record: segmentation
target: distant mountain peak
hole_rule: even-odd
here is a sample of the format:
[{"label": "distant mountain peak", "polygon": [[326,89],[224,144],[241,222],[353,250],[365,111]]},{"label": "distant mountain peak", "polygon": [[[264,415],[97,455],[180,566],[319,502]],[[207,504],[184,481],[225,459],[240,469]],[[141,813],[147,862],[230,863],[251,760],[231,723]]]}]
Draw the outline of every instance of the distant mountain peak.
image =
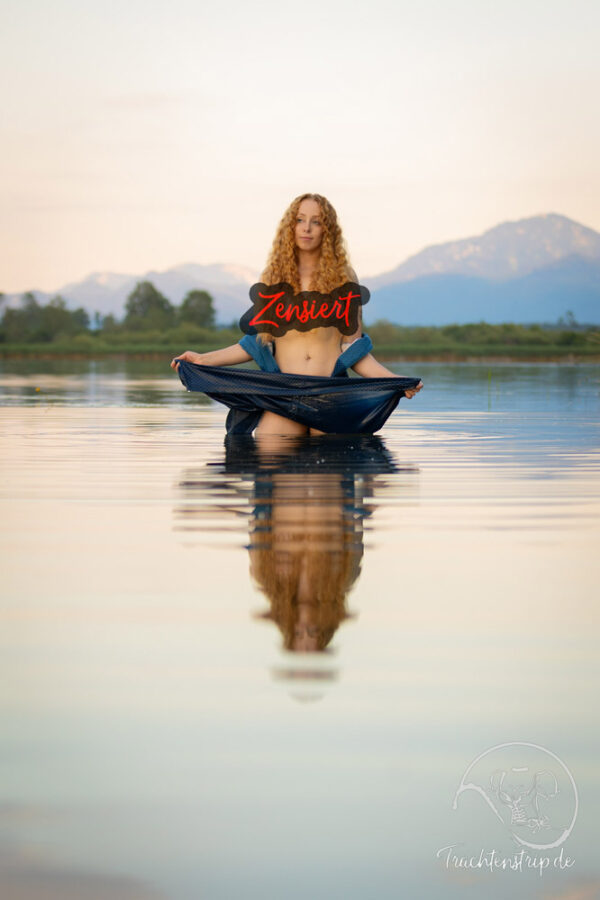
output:
[{"label": "distant mountain peak", "polygon": [[[82,306],[91,314],[97,311],[103,315],[111,314],[117,317],[123,316],[126,299],[139,281],[151,281],[157,289],[174,304],[179,304],[188,292],[195,289],[204,289],[210,292],[215,302],[217,321],[227,324],[240,317],[249,303],[249,286],[258,280],[258,273],[248,267],[229,263],[205,265],[190,263],[184,263],[165,270],[149,270],[141,274],[130,274],[106,271],[94,271],[81,280],[65,285],[53,293],[62,295],[71,307]],[[7,305],[20,305],[21,295],[15,294],[6,297]],[[51,294],[35,291],[38,301],[47,302]]]},{"label": "distant mountain peak", "polygon": [[409,281],[416,278],[436,274],[461,274],[498,281],[523,276],[574,254],[590,260],[600,260],[600,236],[598,232],[560,214],[551,212],[513,221],[507,221],[494,226],[479,235],[426,247],[393,270],[369,280],[369,285],[375,289],[387,285]]},{"label": "distant mountain peak", "polygon": [[[85,283],[96,285],[103,288],[117,288],[129,282],[135,277],[130,274],[118,273],[103,271],[90,273],[82,282],[75,282],[73,285]],[[60,290],[67,291],[72,285],[67,285]]]}]

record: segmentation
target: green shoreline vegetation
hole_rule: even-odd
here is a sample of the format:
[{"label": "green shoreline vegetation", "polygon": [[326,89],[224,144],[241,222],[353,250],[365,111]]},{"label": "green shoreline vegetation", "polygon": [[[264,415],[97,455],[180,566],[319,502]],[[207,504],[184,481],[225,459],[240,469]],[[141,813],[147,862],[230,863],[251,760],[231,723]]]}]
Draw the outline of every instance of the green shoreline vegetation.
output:
[{"label": "green shoreline vegetation", "polygon": [[[149,282],[139,282],[126,300],[124,319],[120,322],[110,315],[102,317],[96,313],[92,323],[85,309],[69,310],[63,298],[54,296],[46,305],[39,304],[32,294],[24,294],[20,308],[4,308],[0,323],[0,358],[88,358],[119,357],[169,359],[187,349],[205,352],[237,342],[241,335],[236,321],[228,327],[216,327],[213,299],[206,291],[190,291],[179,306],[174,306]],[[474,323],[461,325],[405,327],[381,320],[366,326],[375,346],[378,359],[390,361],[394,359],[443,361],[494,360],[589,362],[600,362],[600,327],[580,325],[569,312],[555,324],[534,325]]]}]

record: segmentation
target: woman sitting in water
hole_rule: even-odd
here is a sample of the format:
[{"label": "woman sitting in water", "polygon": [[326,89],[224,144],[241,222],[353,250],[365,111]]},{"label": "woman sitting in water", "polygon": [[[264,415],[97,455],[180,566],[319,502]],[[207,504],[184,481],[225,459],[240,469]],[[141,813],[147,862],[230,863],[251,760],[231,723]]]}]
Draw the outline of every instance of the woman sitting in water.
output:
[{"label": "woman sitting in water", "polygon": [[[306,332],[294,330],[273,338],[269,334],[247,335],[238,343],[223,349],[201,354],[189,350],[172,360],[171,367],[179,372],[181,361],[201,366],[232,366],[255,359],[267,371],[305,376],[328,376],[345,373],[345,365],[338,371],[339,363],[345,358],[352,362],[351,367],[357,374],[367,379],[402,378],[380,364],[368,351],[372,345],[366,336],[361,337],[360,324],[357,333],[345,338],[335,326],[321,326]],[[296,292],[315,291],[325,294],[348,282],[358,283],[357,277],[349,264],[335,210],[327,199],[317,194],[303,194],[293,201],[282,218],[261,281],[269,285],[287,282]],[[258,420],[257,435],[274,434],[324,434],[321,430],[268,409],[263,409]],[[397,396],[385,419],[397,403],[400,396],[413,397],[423,386],[419,380],[411,386],[394,386]],[[345,354],[354,343],[365,338],[368,343],[350,357]],[[289,410],[303,419],[297,404],[289,404]],[[235,405],[222,397],[215,386],[212,394],[231,406]],[[211,394],[207,387],[191,387]]]}]

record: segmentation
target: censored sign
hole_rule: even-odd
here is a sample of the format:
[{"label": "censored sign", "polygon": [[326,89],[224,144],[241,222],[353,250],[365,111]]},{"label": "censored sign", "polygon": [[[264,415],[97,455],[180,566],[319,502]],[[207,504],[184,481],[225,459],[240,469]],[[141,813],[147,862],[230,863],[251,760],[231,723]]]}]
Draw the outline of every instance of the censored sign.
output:
[{"label": "censored sign", "polygon": [[359,328],[359,308],[368,302],[370,295],[368,289],[354,282],[348,282],[326,294],[314,291],[306,291],[295,295],[292,287],[286,281],[273,285],[267,285],[263,283],[254,284],[250,289],[251,308],[244,313],[240,320],[240,329],[247,334],[268,333],[273,336],[280,336],[291,330],[305,332],[318,327],[336,327],[343,335],[353,335]]}]

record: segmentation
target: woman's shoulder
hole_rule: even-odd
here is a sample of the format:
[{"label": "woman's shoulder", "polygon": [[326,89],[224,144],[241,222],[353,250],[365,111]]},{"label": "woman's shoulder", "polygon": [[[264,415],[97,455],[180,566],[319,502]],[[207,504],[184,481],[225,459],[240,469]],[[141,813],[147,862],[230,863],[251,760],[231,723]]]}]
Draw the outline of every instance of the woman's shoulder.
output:
[{"label": "woman's shoulder", "polygon": [[358,277],[354,269],[348,264],[346,267],[347,276],[349,281],[353,282],[358,284]]}]

